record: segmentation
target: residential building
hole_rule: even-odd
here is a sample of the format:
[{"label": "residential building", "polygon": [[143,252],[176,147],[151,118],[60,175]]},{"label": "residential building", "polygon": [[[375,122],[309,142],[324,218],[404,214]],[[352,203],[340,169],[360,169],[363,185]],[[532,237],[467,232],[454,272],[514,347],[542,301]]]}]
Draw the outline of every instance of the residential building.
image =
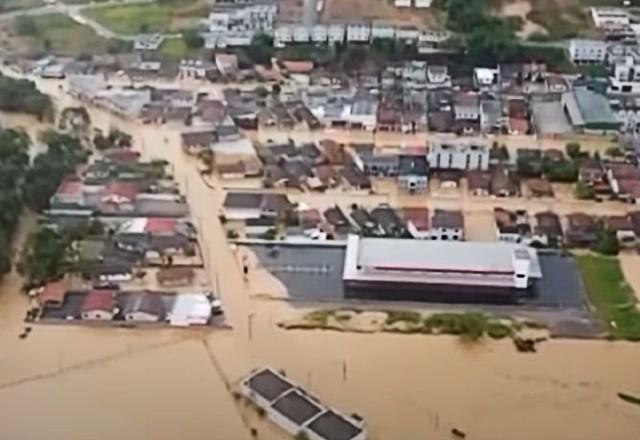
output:
[{"label": "residential building", "polygon": [[451,76],[449,75],[447,66],[441,65],[427,65],[427,83],[428,87],[433,88],[442,88],[451,87]]},{"label": "residential building", "polygon": [[614,232],[619,243],[624,246],[631,246],[635,245],[637,241],[631,217],[627,215],[610,215],[603,218],[603,226],[606,230]]},{"label": "residential building", "polygon": [[254,219],[264,217],[278,217],[282,218],[293,206],[285,194],[268,194],[244,192],[228,192],[225,197],[222,214],[226,220],[243,220]]},{"label": "residential building", "polygon": [[461,211],[436,209],[431,220],[431,230],[430,228],[428,239],[433,240],[441,240],[462,241],[465,239],[464,228],[464,217]]},{"label": "residential building", "polygon": [[614,64],[613,74],[610,78],[609,93],[640,93],[640,60],[631,56],[626,56],[623,60]]},{"label": "residential building", "polygon": [[433,2],[433,0],[414,0],[415,7],[418,8],[429,8]]},{"label": "residential building", "polygon": [[422,240],[366,238],[353,235],[348,237],[343,276],[346,298],[386,300],[456,302],[514,302],[521,294],[526,294],[543,275],[535,249],[509,243],[477,242],[429,242]]},{"label": "residential building", "polygon": [[361,23],[357,24],[348,24],[346,27],[346,38],[348,42],[368,42],[370,38],[371,34],[371,26],[367,23]]},{"label": "residential building", "polygon": [[617,195],[618,197],[623,198],[627,195],[625,190],[629,187],[629,182],[640,182],[640,169],[635,165],[628,163],[609,163],[606,167],[606,175],[610,186],[613,193]]},{"label": "residential building", "polygon": [[568,245],[574,247],[589,247],[597,238],[598,226],[596,220],[592,217],[584,213],[574,213],[567,215],[567,225],[565,229],[565,240]]},{"label": "residential building", "polygon": [[475,93],[459,92],[454,97],[454,114],[456,120],[478,121],[480,117],[479,96]]},{"label": "residential building", "polygon": [[526,211],[520,210],[514,212],[498,207],[494,209],[494,217],[496,228],[497,236],[500,241],[515,243],[528,243],[530,240],[532,231]]},{"label": "residential building", "polygon": [[485,197],[490,195],[491,176],[488,172],[480,170],[470,170],[466,172],[467,180],[467,188],[470,195],[474,196],[478,196]]},{"label": "residential building", "polygon": [[374,177],[394,177],[398,175],[399,163],[399,156],[396,154],[380,154],[368,153],[359,155],[354,160],[355,162],[366,175]]},{"label": "residential building", "polygon": [[530,196],[537,197],[554,197],[553,189],[551,183],[545,178],[534,178],[526,180],[527,186]]},{"label": "residential building", "polygon": [[407,7],[407,8],[411,7],[412,3],[412,0],[394,0],[394,6],[397,7]]},{"label": "residential building", "polygon": [[172,326],[186,327],[193,325],[207,325],[212,315],[212,303],[209,294],[205,293],[181,293],[176,296],[172,308],[167,314],[167,319]]},{"label": "residential building", "polygon": [[494,132],[499,131],[503,124],[502,109],[502,103],[498,100],[486,100],[484,99],[480,101],[480,127],[483,132]]},{"label": "residential building", "polygon": [[95,320],[97,321],[112,320],[117,310],[117,305],[114,296],[114,292],[107,290],[91,290],[85,297],[81,307],[81,318],[84,320]]},{"label": "residential building", "polygon": [[555,213],[551,211],[543,211],[535,214],[535,225],[533,231],[533,241],[537,241],[546,246],[558,245],[562,242],[563,236],[562,228],[559,216]]},{"label": "residential building", "polygon": [[491,176],[490,191],[493,196],[500,197],[513,197],[519,195],[520,192],[519,185],[516,174],[509,171],[506,167],[500,166],[496,166],[491,169]]},{"label": "residential building", "polygon": [[630,25],[630,15],[624,8],[602,7],[592,7],[590,9],[591,17],[596,28],[603,28],[614,25]]},{"label": "residential building", "polygon": [[489,166],[489,149],[484,146],[478,145],[468,145],[439,143],[431,145],[428,155],[428,160],[430,168],[436,170],[488,170]]},{"label": "residential building", "polygon": [[474,68],[473,75],[473,79],[475,87],[480,90],[484,90],[489,89],[498,84],[499,76],[499,70],[491,68]]},{"label": "residential building", "polygon": [[428,187],[428,162],[426,156],[422,155],[400,155],[398,158],[398,184],[400,189],[411,194],[418,194],[426,192]]},{"label": "residential building", "polygon": [[411,236],[416,239],[428,239],[430,235],[430,231],[431,227],[428,208],[416,207],[408,207],[402,209],[402,215],[408,231]]},{"label": "residential building", "polygon": [[125,320],[133,322],[159,322],[164,320],[166,313],[166,307],[163,297],[158,293],[142,292],[127,294],[125,304],[122,312]]},{"label": "residential building", "polygon": [[593,63],[602,63],[605,61],[607,52],[607,44],[603,41],[598,40],[576,39],[572,39],[569,44],[569,51],[570,59],[575,63],[581,64],[586,63],[586,64]]}]

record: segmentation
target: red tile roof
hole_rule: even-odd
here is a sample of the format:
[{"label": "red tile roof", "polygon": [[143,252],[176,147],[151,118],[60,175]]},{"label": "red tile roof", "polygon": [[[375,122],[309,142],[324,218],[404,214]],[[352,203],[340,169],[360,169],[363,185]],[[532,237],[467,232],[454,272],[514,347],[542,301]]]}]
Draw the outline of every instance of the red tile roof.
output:
[{"label": "red tile roof", "polygon": [[81,308],[81,312],[86,312],[98,310],[112,312],[116,304],[111,291],[107,290],[94,290],[89,292],[85,298]]},{"label": "red tile roof", "polygon": [[61,280],[48,283],[40,294],[38,299],[41,304],[50,303],[62,303],[64,299],[64,296],[68,288],[68,284],[66,280]]},{"label": "red tile roof", "polygon": [[176,219],[170,218],[148,218],[146,222],[145,229],[146,232],[155,233],[169,233],[174,231],[176,226]]},{"label": "red tile roof", "polygon": [[402,213],[405,221],[409,222],[410,221],[417,230],[422,231],[426,231],[430,229],[429,212],[428,208],[416,207],[407,207],[402,209]]},{"label": "red tile roof", "polygon": [[299,73],[297,74],[306,73],[310,73],[314,67],[314,63],[311,61],[283,61],[282,63],[285,69],[290,73]]},{"label": "red tile roof", "polygon": [[70,177],[62,181],[57,189],[56,194],[64,194],[68,195],[82,193],[83,185],[82,181],[74,177]]}]

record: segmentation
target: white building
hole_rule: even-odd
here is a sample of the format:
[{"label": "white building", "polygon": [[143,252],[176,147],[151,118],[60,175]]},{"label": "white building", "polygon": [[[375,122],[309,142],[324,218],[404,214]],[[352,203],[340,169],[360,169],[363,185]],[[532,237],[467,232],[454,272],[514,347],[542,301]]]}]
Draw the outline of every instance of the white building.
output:
[{"label": "white building", "polygon": [[328,28],[326,25],[318,24],[313,26],[311,33],[311,37],[312,41],[317,42],[326,42],[328,38]]},{"label": "white building", "polygon": [[296,42],[309,42],[311,36],[310,34],[310,30],[307,26],[303,25],[294,25],[293,30],[293,41]]},{"label": "white building", "polygon": [[601,63],[605,60],[607,52],[607,46],[605,42],[598,40],[574,39],[570,41],[569,49],[570,59],[575,63]]},{"label": "white building", "polygon": [[463,145],[441,144],[432,144],[428,155],[429,165],[431,169],[440,170],[488,170],[490,154],[487,147],[479,145]]},{"label": "white building", "polygon": [[346,31],[346,35],[347,41],[352,42],[368,42],[370,38],[371,34],[371,26],[367,23],[362,23],[358,24],[353,24],[347,25]]},{"label": "white building", "polygon": [[390,39],[395,37],[395,27],[389,24],[379,23],[373,23],[371,29],[371,39],[378,38],[383,39],[388,38]]},{"label": "white building", "polygon": [[427,83],[428,87],[436,88],[439,87],[451,87],[451,78],[448,72],[447,66],[443,65],[428,65],[427,68]]},{"label": "white building", "polygon": [[591,7],[591,16],[596,28],[601,28],[614,25],[618,26],[630,24],[630,16],[623,8],[597,7]]},{"label": "white building", "polygon": [[499,76],[499,70],[490,68],[474,68],[473,79],[474,79],[474,83],[478,89],[488,88],[495,84],[497,84]]},{"label": "white building", "polygon": [[171,325],[184,327],[192,325],[206,325],[211,317],[212,313],[212,305],[211,301],[207,295],[203,293],[191,293],[187,294],[177,294],[172,309],[168,314],[168,320]]},{"label": "white building", "polygon": [[397,7],[411,7],[412,0],[394,0],[394,6]]},{"label": "white building", "polygon": [[609,91],[615,93],[640,93],[640,64],[631,56],[627,56],[623,61],[615,64],[613,75],[610,79],[610,87]]},{"label": "white building", "polygon": [[343,274],[346,298],[369,299],[383,299],[420,301],[439,300],[446,298],[451,301],[467,301],[472,298],[494,300],[499,302],[516,300],[518,293],[525,292],[532,287],[535,281],[543,276],[536,249],[508,243],[488,242],[463,242],[378,238],[363,238],[351,234],[348,238]]},{"label": "white building", "polygon": [[431,5],[433,1],[434,0],[415,0],[415,7],[418,8],[429,8]]},{"label": "white building", "polygon": [[338,24],[331,24],[328,28],[328,35],[329,43],[340,43],[344,42],[346,30],[344,25]]}]

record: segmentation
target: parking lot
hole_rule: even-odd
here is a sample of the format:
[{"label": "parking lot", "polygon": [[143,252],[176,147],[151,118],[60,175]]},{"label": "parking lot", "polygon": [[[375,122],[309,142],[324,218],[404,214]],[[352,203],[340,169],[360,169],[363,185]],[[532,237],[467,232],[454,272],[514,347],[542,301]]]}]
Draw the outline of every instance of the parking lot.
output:
[{"label": "parking lot", "polygon": [[[321,302],[326,301],[339,301],[344,299],[342,280],[343,264],[345,249],[342,247],[313,245],[281,245],[277,246],[267,245],[251,245],[260,262],[260,265],[267,269],[287,287],[290,298],[295,301]],[[585,293],[577,266],[573,259],[554,252],[543,252],[539,254],[543,276],[529,296],[520,298],[519,304],[526,308],[573,309],[584,309]]]}]

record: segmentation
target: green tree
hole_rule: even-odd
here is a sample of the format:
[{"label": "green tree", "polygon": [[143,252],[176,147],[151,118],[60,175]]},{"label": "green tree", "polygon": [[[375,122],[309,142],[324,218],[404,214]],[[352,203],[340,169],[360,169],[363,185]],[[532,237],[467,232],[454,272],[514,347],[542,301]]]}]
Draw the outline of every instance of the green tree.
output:
[{"label": "green tree", "polygon": [[573,161],[567,160],[554,161],[544,160],[542,166],[542,170],[544,174],[551,182],[568,183],[576,182],[578,175],[578,170],[576,165]]},{"label": "green tree", "polygon": [[194,49],[201,49],[204,45],[204,40],[197,29],[189,29],[182,32],[182,37],[185,43],[189,48]]},{"label": "green tree", "polygon": [[271,61],[275,54],[275,51],[273,45],[273,38],[265,34],[260,33],[254,36],[251,41],[249,46],[245,47],[245,53],[247,57],[252,63],[267,66],[267,67],[271,65]]},{"label": "green tree", "polygon": [[576,142],[567,142],[565,146],[565,151],[568,156],[573,159],[575,159],[579,157],[581,152],[581,147],[580,143]]},{"label": "green tree", "polygon": [[598,231],[596,240],[591,246],[591,250],[599,253],[605,255],[616,255],[620,252],[620,247],[615,231],[607,230],[602,228]]},{"label": "green tree", "polygon": [[623,150],[618,146],[613,145],[615,146],[611,146],[606,149],[606,154],[611,157],[617,158],[623,156],[624,154]]},{"label": "green tree", "polygon": [[574,190],[574,194],[577,199],[584,200],[589,200],[595,198],[595,192],[594,188],[588,185],[583,182],[577,182]]},{"label": "green tree", "polygon": [[28,287],[40,285],[57,278],[63,274],[69,263],[68,254],[68,243],[67,239],[49,227],[43,227],[31,235],[23,251],[18,268],[19,272],[26,278],[26,283]]}]

